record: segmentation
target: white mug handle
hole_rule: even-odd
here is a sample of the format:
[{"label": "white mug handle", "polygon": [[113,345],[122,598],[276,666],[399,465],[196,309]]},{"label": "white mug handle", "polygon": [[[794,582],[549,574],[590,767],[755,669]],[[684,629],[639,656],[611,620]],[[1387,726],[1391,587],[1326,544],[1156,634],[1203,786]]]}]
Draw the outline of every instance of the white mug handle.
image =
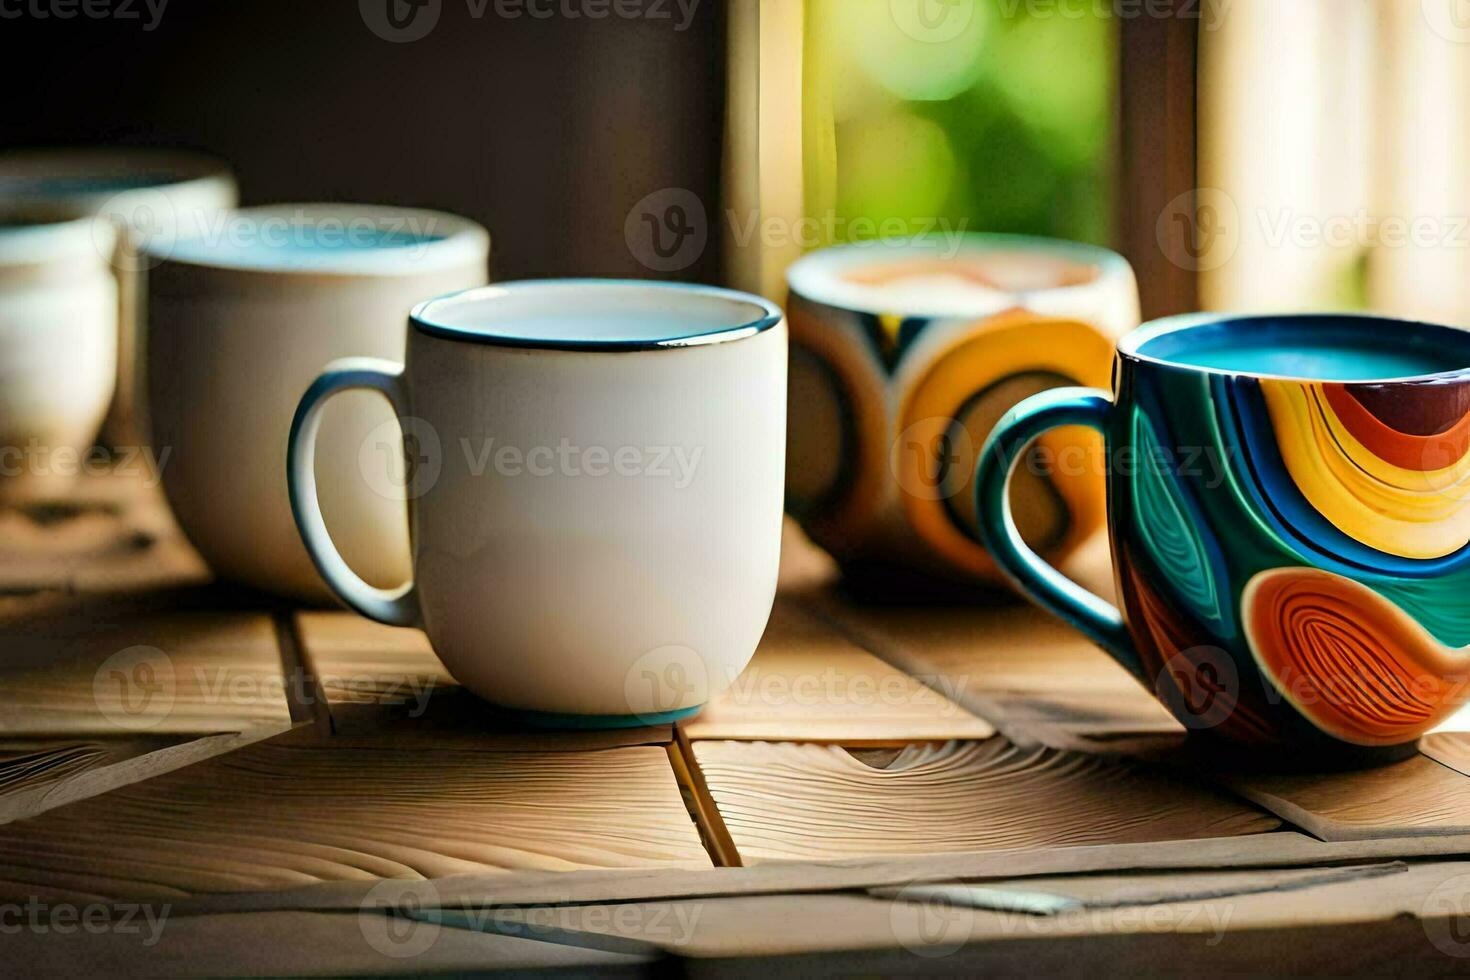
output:
[{"label": "white mug handle", "polygon": [[331,589],[352,609],[376,621],[393,626],[415,626],[421,621],[416,589],[412,581],[394,589],[381,589],[368,584],[350,568],[332,541],[322,515],[314,471],[316,441],[321,422],[321,412],[330,396],[353,389],[373,390],[386,397],[400,419],[407,414],[403,383],[403,364],[374,358],[353,357],[332,361],[306,391],[297,408],[290,431],[287,450],[287,472],[289,499],[296,524],[311,561]]}]

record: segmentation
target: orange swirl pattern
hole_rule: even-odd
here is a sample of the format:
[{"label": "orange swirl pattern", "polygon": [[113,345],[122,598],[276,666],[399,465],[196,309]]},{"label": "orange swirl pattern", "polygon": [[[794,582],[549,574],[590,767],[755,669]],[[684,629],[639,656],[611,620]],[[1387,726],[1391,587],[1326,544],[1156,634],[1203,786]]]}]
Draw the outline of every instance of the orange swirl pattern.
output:
[{"label": "orange swirl pattern", "polygon": [[1342,740],[1359,745],[1392,745],[1415,739],[1458,708],[1470,689],[1470,648],[1456,650],[1445,646],[1393,603],[1365,585],[1330,572],[1311,568],[1278,568],[1259,573],[1250,580],[1241,596],[1245,631],[1256,663],[1279,692],[1316,726]]},{"label": "orange swirl pattern", "polygon": [[1328,405],[1344,428],[1368,451],[1392,465],[1406,470],[1430,472],[1449,467],[1470,454],[1470,413],[1460,415],[1452,425],[1436,431],[1420,433],[1402,431],[1375,415],[1364,402],[1362,389],[1346,384],[1322,384],[1321,389]]},{"label": "orange swirl pattern", "polygon": [[[1470,413],[1454,417],[1452,424],[1431,432],[1417,433],[1393,426],[1373,413],[1361,399],[1368,396],[1349,385],[1263,379],[1260,386],[1284,464],[1306,501],[1334,526],[1358,542],[1383,553],[1411,559],[1437,559],[1470,545]],[[1425,389],[1418,401],[1434,401],[1434,389]]]}]

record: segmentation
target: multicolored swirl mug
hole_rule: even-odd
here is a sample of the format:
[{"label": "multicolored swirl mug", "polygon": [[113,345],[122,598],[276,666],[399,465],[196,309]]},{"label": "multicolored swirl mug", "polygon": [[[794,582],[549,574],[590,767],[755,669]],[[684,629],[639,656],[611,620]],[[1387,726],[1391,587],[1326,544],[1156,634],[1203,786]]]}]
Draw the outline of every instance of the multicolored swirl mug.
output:
[{"label": "multicolored swirl mug", "polygon": [[[845,245],[814,252],[790,266],[788,313],[792,334],[788,428],[787,507],[814,540],[840,560],[851,583],[871,582],[887,592],[910,592],[907,582],[926,590],[944,582],[967,586],[1004,582],[979,540],[970,484],[979,447],[1000,415],[1026,396],[1055,386],[1106,384],[1116,338],[1138,325],[1138,290],[1128,262],[1108,250],[1075,243],[1005,235],[930,236]],[[1011,498],[1025,540],[1050,559],[1060,561],[1103,525],[1103,481],[1094,473],[1066,476],[1036,470],[1017,479]],[[1049,449],[1098,451],[1096,433],[1076,428],[1047,436]]]},{"label": "multicolored swirl mug", "polygon": [[[1364,762],[1391,759],[1461,706],[1470,686],[1470,333],[1441,326],[1358,315],[1189,316],[1157,320],[1121,341],[1112,393],[1083,387],[1046,392],[1021,402],[996,427],[975,476],[983,539],[1002,567],[1039,604],[1074,624],[1150,687],[1184,724],[1251,745]],[[1005,501],[1007,481],[1029,442],[1062,425],[1090,425],[1105,434],[1110,530],[1122,612],[1066,579],[1021,541]]]}]

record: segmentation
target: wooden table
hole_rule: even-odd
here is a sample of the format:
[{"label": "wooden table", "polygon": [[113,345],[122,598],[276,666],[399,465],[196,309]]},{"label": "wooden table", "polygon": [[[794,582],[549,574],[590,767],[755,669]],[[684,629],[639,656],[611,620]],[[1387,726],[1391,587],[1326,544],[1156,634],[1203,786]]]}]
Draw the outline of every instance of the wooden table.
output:
[{"label": "wooden table", "polygon": [[[833,973],[1370,972],[1460,974],[1470,965],[1470,737],[1451,723],[1405,763],[1357,774],[1249,773],[1201,764],[1175,721],[1102,653],[1028,606],[880,608],[845,599],[826,560],[789,529],[780,593],[762,649],[732,689],[683,726],[555,735],[519,730],[456,686],[418,632],[380,627],[345,612],[297,609],[212,583],[153,490],[117,477],[92,477],[69,505],[0,511],[0,959],[15,975],[294,975],[525,971],[801,975]],[[1098,589],[1110,588],[1101,542],[1073,570]]]}]

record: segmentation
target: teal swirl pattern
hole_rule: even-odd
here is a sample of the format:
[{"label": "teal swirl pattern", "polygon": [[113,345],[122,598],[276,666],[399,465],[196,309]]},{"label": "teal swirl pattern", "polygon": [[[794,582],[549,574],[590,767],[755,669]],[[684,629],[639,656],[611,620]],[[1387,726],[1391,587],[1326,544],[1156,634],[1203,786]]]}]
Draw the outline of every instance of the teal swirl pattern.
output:
[{"label": "teal swirl pattern", "polygon": [[1177,667],[1181,657],[1201,648],[1223,651],[1241,680],[1231,716],[1218,730],[1233,737],[1295,744],[1315,740],[1364,746],[1397,745],[1417,737],[1459,706],[1470,688],[1470,371],[1431,382],[1313,382],[1194,370],[1182,365],[1125,360],[1108,440],[1115,464],[1124,449],[1137,461],[1130,467],[1115,465],[1110,478],[1111,523],[1126,619],[1145,665],[1159,675]]},{"label": "teal swirl pattern", "polygon": [[1148,417],[1139,408],[1134,408],[1132,434],[1137,463],[1132,476],[1139,540],[1175,597],[1211,629],[1226,637],[1234,636],[1236,629],[1229,596],[1221,593],[1227,580],[1220,550],[1195,507],[1190,504],[1175,472],[1179,466],[1172,453],[1166,452],[1154,432]]}]

